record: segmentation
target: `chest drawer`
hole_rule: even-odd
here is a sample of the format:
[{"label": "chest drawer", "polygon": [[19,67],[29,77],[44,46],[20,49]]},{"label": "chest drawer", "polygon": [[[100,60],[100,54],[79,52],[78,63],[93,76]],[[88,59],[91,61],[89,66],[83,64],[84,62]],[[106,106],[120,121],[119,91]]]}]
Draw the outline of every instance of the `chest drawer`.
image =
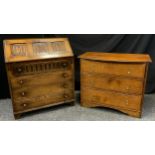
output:
[{"label": "chest drawer", "polygon": [[55,93],[55,92],[47,94],[36,96],[31,97],[33,98],[26,98],[22,100],[18,100],[14,101],[14,105],[13,106],[15,113],[25,112],[30,111],[34,109],[34,110],[39,108],[40,110],[40,107],[48,107],[52,105],[54,105],[60,103],[64,103],[72,101],[74,101],[74,95],[73,91],[68,90],[64,92],[63,91],[59,93]]},{"label": "chest drawer", "polygon": [[97,73],[106,74],[110,74],[118,76],[134,77],[139,78],[144,78],[145,68],[145,64],[141,63],[124,63],[108,62],[93,61],[89,60],[81,60],[81,72]]},{"label": "chest drawer", "polygon": [[61,83],[61,82],[65,83],[65,81],[69,81],[67,80],[73,81],[73,72],[69,71],[71,70],[68,70],[64,71],[59,71],[50,73],[38,74],[31,75],[27,76],[22,76],[14,78],[11,79],[11,82],[12,88],[20,88],[34,86],[34,87],[40,85],[47,85],[51,86],[56,83]]},{"label": "chest drawer", "polygon": [[104,76],[101,74],[96,74],[90,73],[92,74],[84,73],[81,76],[81,80],[83,87],[89,87],[90,89],[94,88],[104,90],[109,90],[119,92],[130,94],[142,94],[143,86],[143,80],[139,79],[127,78],[118,77],[110,75],[108,76]]},{"label": "chest drawer", "polygon": [[[129,110],[138,111],[140,110],[141,96],[142,95],[127,95],[119,93],[115,93],[108,91],[101,91],[94,89],[89,89],[83,88],[82,90],[81,99],[81,103],[85,105],[86,106],[91,107],[102,106],[106,106],[114,108],[119,108]],[[88,97],[85,97],[86,96]]]}]

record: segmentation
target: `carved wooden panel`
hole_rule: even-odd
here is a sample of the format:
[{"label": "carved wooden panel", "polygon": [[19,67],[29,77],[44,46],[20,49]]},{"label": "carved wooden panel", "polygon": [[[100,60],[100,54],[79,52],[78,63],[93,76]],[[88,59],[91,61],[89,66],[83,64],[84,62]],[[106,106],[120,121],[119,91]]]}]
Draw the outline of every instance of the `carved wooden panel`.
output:
[{"label": "carved wooden panel", "polygon": [[71,67],[71,65],[72,61],[70,60],[63,60],[61,61],[53,61],[41,62],[25,63],[25,64],[23,63],[13,64],[11,68],[10,69],[13,73],[14,75],[19,76],[17,75],[22,75],[22,76],[24,75],[35,74],[39,73],[48,72],[59,70],[70,69]]},{"label": "carved wooden panel", "polygon": [[28,51],[27,44],[15,44],[11,45],[11,57],[23,56],[27,56],[28,55]]},{"label": "carved wooden panel", "polygon": [[54,58],[65,57],[69,57],[73,56],[73,53],[71,47],[67,38],[43,38],[41,39],[21,39],[5,40],[4,43],[4,48],[6,52],[5,53],[5,62],[9,63],[14,62],[28,61],[45,59]]}]

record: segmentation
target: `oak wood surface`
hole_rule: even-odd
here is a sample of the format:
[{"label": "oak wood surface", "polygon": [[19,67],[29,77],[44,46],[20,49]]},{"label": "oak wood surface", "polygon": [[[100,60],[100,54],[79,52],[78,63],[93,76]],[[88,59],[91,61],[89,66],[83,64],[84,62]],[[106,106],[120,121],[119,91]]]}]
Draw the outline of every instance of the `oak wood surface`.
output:
[{"label": "oak wood surface", "polygon": [[[31,111],[48,107],[56,105],[69,103],[74,101],[74,60],[72,51],[69,44],[68,40],[63,38],[54,39],[35,39],[9,40],[5,41],[5,54],[6,66],[8,78],[12,100],[14,114],[15,118],[19,118],[20,114]],[[26,46],[26,51],[24,46]]]},{"label": "oak wood surface", "polygon": [[125,54],[117,54],[93,52],[89,52],[80,56],[81,80],[81,105],[87,107],[107,107],[115,109],[134,117],[141,117],[142,113],[142,106],[147,75],[148,62],[151,62],[151,58],[147,55]]}]

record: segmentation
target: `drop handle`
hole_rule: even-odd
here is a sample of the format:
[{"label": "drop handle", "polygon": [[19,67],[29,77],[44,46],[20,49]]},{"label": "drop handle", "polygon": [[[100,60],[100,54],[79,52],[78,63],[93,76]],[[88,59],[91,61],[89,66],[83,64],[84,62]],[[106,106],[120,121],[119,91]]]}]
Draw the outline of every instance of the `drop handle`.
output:
[{"label": "drop handle", "polygon": [[22,68],[18,68],[17,70],[20,74],[22,72]]},{"label": "drop handle", "polygon": [[62,63],[62,66],[65,67],[69,64],[66,63]]},{"label": "drop handle", "polygon": [[68,86],[65,82],[62,86],[63,88],[67,88]]},{"label": "drop handle", "polygon": [[68,75],[67,73],[63,73],[62,75],[65,79],[66,77],[67,79]]},{"label": "drop handle", "polygon": [[26,93],[25,92],[21,92],[21,96],[25,96]]},{"label": "drop handle", "polygon": [[27,107],[27,104],[25,103],[21,105],[24,107]]},{"label": "drop handle", "polygon": [[69,96],[66,94],[64,94],[64,98],[68,98]]},{"label": "drop handle", "polygon": [[23,84],[24,82],[25,81],[21,80],[20,79],[19,84]]}]

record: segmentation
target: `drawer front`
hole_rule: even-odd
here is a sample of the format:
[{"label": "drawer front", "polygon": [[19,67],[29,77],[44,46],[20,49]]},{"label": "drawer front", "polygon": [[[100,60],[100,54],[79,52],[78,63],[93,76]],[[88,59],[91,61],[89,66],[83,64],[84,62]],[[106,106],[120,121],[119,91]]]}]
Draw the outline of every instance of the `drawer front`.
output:
[{"label": "drawer front", "polygon": [[119,92],[130,94],[142,94],[143,86],[143,80],[139,80],[130,78],[125,78],[113,76],[101,76],[93,74],[88,74],[86,73],[81,75],[81,80],[82,86],[89,87],[90,89],[93,88],[99,89],[108,90]]},{"label": "drawer front", "polygon": [[14,101],[13,108],[14,108],[14,112],[16,113],[18,112],[31,111],[31,109],[39,108],[48,106],[53,104],[54,105],[60,103],[64,103],[68,101],[73,101],[74,99],[74,94],[72,90],[67,90],[67,91],[59,93],[49,93],[45,95],[42,95],[30,98],[25,99],[21,101]]},{"label": "drawer front", "polygon": [[114,108],[120,108],[124,109],[129,110],[139,111],[141,106],[141,95],[127,95],[119,93],[116,93],[108,91],[101,91],[93,89],[82,88],[81,99],[81,103],[85,106],[91,107],[104,106]]},{"label": "drawer front", "polygon": [[39,85],[26,87],[18,88],[13,89],[13,96],[14,100],[19,101],[20,103],[20,101],[29,99],[35,97],[44,95],[57,93],[60,94],[58,93],[63,93],[67,90],[73,90],[73,83],[72,83],[69,81],[65,81],[65,82],[49,84],[45,85]]},{"label": "drawer front", "polygon": [[73,60],[68,58],[69,59],[65,58],[67,59],[54,60],[42,61],[29,62],[17,63],[12,64],[12,66],[10,68],[11,72],[13,76],[22,76],[27,75],[38,74],[46,72],[54,72],[60,70],[60,71],[67,70],[71,70],[73,67]]},{"label": "drawer front", "polygon": [[95,61],[85,60],[81,60],[81,71],[84,72],[96,73],[109,74],[120,76],[133,77],[140,78],[144,78],[145,68],[145,64],[141,63],[119,63],[103,62]]},{"label": "drawer front", "polygon": [[51,73],[44,73],[36,75],[22,76],[21,76],[14,78],[11,79],[11,84],[13,89],[27,87],[29,87],[41,85],[48,85],[52,86],[54,83],[54,86],[57,82],[58,84],[62,82],[64,83],[69,80],[71,81],[69,82],[73,82],[73,72],[67,70],[65,71],[59,71]]}]

